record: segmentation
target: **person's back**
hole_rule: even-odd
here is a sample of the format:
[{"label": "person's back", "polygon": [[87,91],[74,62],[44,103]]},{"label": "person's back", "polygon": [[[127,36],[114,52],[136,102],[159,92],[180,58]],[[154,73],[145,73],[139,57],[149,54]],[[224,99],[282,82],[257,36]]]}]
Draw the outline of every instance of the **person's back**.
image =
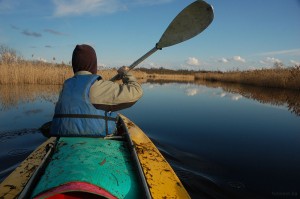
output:
[{"label": "person's back", "polygon": [[118,71],[121,75],[123,84],[119,84],[111,81],[105,81],[99,76],[97,76],[97,61],[96,54],[93,48],[87,45],[77,45],[73,52],[72,61],[72,65],[75,76],[65,81],[64,85],[55,109],[55,114],[53,118],[50,134],[52,136],[91,136],[95,137],[102,136],[113,133],[115,126],[113,119],[116,115],[109,112],[115,111],[132,106],[138,99],[140,99],[143,93],[141,86],[131,74],[126,72],[126,68],[122,68]]}]

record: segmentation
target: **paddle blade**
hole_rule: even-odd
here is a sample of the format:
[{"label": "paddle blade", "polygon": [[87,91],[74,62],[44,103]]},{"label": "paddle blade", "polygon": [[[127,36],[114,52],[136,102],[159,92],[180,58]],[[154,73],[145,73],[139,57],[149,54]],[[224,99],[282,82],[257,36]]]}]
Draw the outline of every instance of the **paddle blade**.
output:
[{"label": "paddle blade", "polygon": [[200,0],[196,0],[184,9],[175,17],[166,30],[160,39],[155,48],[162,48],[174,45],[180,43],[189,39],[197,35],[207,28],[213,20],[214,16],[213,10],[212,6],[205,2]]}]

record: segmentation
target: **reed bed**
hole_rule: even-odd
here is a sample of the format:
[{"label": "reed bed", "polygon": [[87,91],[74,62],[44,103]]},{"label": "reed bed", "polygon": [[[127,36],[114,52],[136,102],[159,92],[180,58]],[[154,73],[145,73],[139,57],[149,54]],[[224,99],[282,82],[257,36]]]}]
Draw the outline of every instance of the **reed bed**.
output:
[{"label": "reed bed", "polygon": [[[267,69],[247,71],[219,72],[200,72],[178,71],[155,69],[137,69],[132,71],[132,72],[139,82],[144,82],[148,80],[156,80],[158,81],[163,80],[189,82],[196,80],[216,81],[245,84],[254,86],[278,88],[300,90],[300,66],[297,67],[280,69]],[[0,63],[0,85],[11,84],[11,85],[24,84],[56,85],[62,85],[65,80],[73,76],[72,66],[62,64],[54,64],[41,62],[25,61],[21,61],[9,63]],[[98,70],[98,74],[102,76],[103,79],[108,80],[117,73],[116,69],[104,69]]]},{"label": "reed bed", "polygon": [[[0,63],[0,85],[9,84],[15,85],[20,84],[29,84],[52,85],[61,85],[68,78],[73,76],[72,66],[61,64],[55,64],[39,62],[17,61],[19,62],[7,63]],[[155,80],[163,80],[186,81],[194,81],[194,74],[188,74],[170,73],[170,71],[164,71],[164,73],[148,70],[150,71],[145,71],[137,69],[130,72],[137,78],[139,82],[144,82],[148,79]],[[98,75],[101,75],[104,80],[108,80],[118,73],[116,69],[102,69],[97,71]]]},{"label": "reed bed", "polygon": [[296,67],[280,69],[266,69],[247,71],[239,72],[241,71],[225,72],[211,72],[199,73],[195,74],[195,79],[210,81],[218,81],[232,83],[237,83],[263,87],[278,88],[289,89],[300,90],[300,66]]},{"label": "reed bed", "polygon": [[[52,85],[61,85],[67,79],[73,76],[73,72],[72,67],[67,65],[61,64],[54,64],[48,63],[38,62],[18,61],[20,62],[8,63],[0,63],[0,85],[9,84],[13,85],[20,84],[29,84]],[[102,76],[103,79],[107,80],[117,74],[116,69],[104,69],[102,70],[98,70],[98,74]],[[138,79],[143,79],[147,76],[145,72],[137,71],[132,71]]]},{"label": "reed bed", "polygon": [[157,74],[153,73],[155,74],[147,74],[147,79],[156,80],[168,80],[179,81],[183,81],[190,82],[195,80],[194,75],[188,75],[172,74]]},{"label": "reed bed", "polygon": [[66,78],[71,77],[73,72],[70,66],[64,65],[59,65],[40,62],[31,62],[21,61],[17,62],[8,64],[0,64],[0,84],[38,84],[45,85],[62,84]]}]

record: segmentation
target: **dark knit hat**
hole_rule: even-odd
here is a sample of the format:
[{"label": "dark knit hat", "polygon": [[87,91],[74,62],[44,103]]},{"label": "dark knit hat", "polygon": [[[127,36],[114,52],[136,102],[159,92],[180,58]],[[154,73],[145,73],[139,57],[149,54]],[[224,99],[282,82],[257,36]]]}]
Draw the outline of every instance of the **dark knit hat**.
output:
[{"label": "dark knit hat", "polygon": [[97,74],[97,57],[95,51],[91,46],[84,44],[82,45],[76,45],[76,46],[73,52],[72,58],[72,62],[73,72],[75,73],[79,71],[88,71],[92,73],[93,74]]}]

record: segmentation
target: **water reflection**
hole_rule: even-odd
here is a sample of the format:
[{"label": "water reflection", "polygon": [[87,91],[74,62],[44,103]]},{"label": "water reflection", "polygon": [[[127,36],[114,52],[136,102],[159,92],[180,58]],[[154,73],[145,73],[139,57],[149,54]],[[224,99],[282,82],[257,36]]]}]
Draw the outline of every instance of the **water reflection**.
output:
[{"label": "water reflection", "polygon": [[220,95],[222,98],[229,94],[227,92],[235,94],[231,96],[231,100],[238,100],[243,97],[252,99],[257,101],[261,103],[266,103],[278,106],[286,106],[290,112],[294,113],[298,116],[300,116],[300,92],[298,91],[283,89],[266,88],[260,87],[256,87],[238,84],[218,82],[214,82],[198,80],[194,82],[199,85],[203,85],[207,87],[214,88],[221,88],[226,92],[222,93]]},{"label": "water reflection", "polygon": [[[206,82],[173,83],[160,81],[156,83],[143,83],[144,97],[129,109],[122,110],[122,113],[136,123],[155,143],[173,167],[193,198],[245,198],[259,198],[272,198],[273,193],[279,193],[283,190],[287,190],[293,193],[299,193],[300,177],[298,173],[300,162],[298,153],[299,149],[299,118],[289,113],[286,107],[292,112],[299,116],[299,92],[243,86],[235,84],[226,84]],[[0,163],[0,181],[6,176],[34,149],[46,139],[36,130],[44,123],[52,119],[54,108],[61,86],[38,86],[34,85],[6,86],[1,85],[0,92]],[[276,105],[285,110],[280,110],[275,106],[269,106],[268,104]],[[262,106],[254,100],[267,104]]]},{"label": "water reflection", "polygon": [[[222,98],[231,98],[234,102],[244,98],[252,99],[264,104],[269,104],[277,106],[282,106],[287,107],[290,112],[300,117],[300,93],[299,91],[284,89],[257,87],[239,84],[220,82],[215,82],[200,80],[196,80],[192,82],[177,81],[175,82],[170,80],[166,81],[161,80],[159,81],[152,81],[154,80],[146,82],[149,83],[148,88],[152,88],[156,85],[167,85],[171,83],[175,83],[180,84],[185,87],[185,94],[188,96],[192,96],[200,94],[205,87],[214,88],[220,88],[225,92],[216,93],[214,94]],[[198,86],[204,86],[202,87]]]},{"label": "water reflection", "polygon": [[39,133],[41,132],[37,129],[23,129],[21,130],[4,131],[1,131],[0,136],[0,143],[4,142],[8,142],[8,141],[17,137],[33,134]]},{"label": "water reflection", "polygon": [[[198,80],[194,82],[175,82],[183,85],[181,86],[185,87],[185,94],[188,96],[193,96],[201,93],[201,89],[199,85],[212,88],[222,88],[224,92],[216,94],[223,98],[224,97],[229,97],[233,100],[237,101],[244,97],[252,99],[257,101],[261,103],[266,103],[278,106],[283,106],[287,107],[289,111],[298,116],[300,116],[300,92],[291,90],[269,88],[257,87],[250,86],[238,84],[205,81],[201,80]],[[10,108],[17,107],[21,103],[31,102],[37,100],[41,100],[50,102],[54,103],[57,101],[58,95],[61,89],[61,85],[0,85],[0,110],[6,110]],[[173,81],[163,81],[153,81],[147,82],[149,90],[156,85],[167,85]],[[36,109],[25,112],[26,115],[35,114],[40,112],[43,110]]]},{"label": "water reflection", "polygon": [[38,129],[19,129],[21,130],[0,131],[0,163],[1,161],[0,168],[0,182],[17,167],[20,163],[22,161],[38,146],[47,138],[43,137]]},{"label": "water reflection", "polygon": [[[54,103],[57,101],[59,92],[60,92],[61,86],[62,85],[0,85],[0,110],[7,110],[11,108],[17,107],[19,104],[36,101],[36,100],[52,102]],[[37,109],[37,110],[26,111],[28,112],[25,114],[33,114],[31,113],[42,111]]]}]

